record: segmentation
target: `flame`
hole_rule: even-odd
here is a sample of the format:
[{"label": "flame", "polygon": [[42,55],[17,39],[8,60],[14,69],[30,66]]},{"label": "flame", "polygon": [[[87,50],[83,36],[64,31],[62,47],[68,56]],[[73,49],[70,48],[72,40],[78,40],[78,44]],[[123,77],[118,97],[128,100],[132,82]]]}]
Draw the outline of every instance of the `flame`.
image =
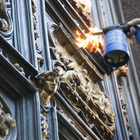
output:
[{"label": "flame", "polygon": [[96,27],[92,28],[90,28],[91,33],[90,31],[87,35],[86,33],[86,39],[84,39],[82,38],[80,33],[77,31],[76,32],[77,36],[78,36],[75,40],[76,45],[80,48],[86,48],[91,52],[96,53],[98,51],[100,52],[104,50],[103,39],[97,35],[93,35],[91,32],[99,31],[98,30],[98,28]]}]

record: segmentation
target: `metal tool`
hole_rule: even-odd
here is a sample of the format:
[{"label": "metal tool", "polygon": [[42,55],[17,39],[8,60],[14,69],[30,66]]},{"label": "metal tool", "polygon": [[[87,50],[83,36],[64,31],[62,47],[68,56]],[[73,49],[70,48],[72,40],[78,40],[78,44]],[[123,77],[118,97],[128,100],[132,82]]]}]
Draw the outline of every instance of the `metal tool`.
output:
[{"label": "metal tool", "polygon": [[140,34],[140,25],[139,27],[140,22],[140,18],[135,18],[137,19],[134,19],[128,22],[129,23],[124,23],[110,26],[103,28],[97,31],[91,32],[94,36],[95,35],[105,34],[109,31],[115,29],[121,29],[126,35],[129,31],[130,32],[132,31],[130,30],[132,26],[133,27],[136,29],[136,36],[138,40],[139,44],[140,42],[140,38],[139,40],[140,37],[137,36]]},{"label": "metal tool", "polygon": [[94,35],[97,35],[104,34],[105,48],[103,56],[103,62],[109,67],[119,67],[128,63],[130,57],[129,54],[128,46],[128,42],[126,34],[129,32],[131,33],[131,32],[130,28],[134,26],[136,30],[136,36],[139,43],[140,41],[140,26],[136,24],[140,24],[140,18],[136,19],[135,19],[127,23],[114,25],[104,28],[101,29],[95,32],[90,32]]},{"label": "metal tool", "polygon": [[125,23],[126,24],[119,24],[106,27],[94,32],[90,32],[94,35],[106,34],[108,31],[115,29],[120,29],[125,33],[130,32],[130,28],[133,26],[129,26],[129,25]]}]

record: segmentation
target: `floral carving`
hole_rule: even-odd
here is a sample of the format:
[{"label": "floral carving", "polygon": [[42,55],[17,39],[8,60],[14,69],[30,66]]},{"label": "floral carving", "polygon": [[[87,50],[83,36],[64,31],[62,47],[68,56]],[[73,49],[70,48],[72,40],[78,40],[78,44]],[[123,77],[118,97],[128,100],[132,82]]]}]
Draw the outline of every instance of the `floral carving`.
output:
[{"label": "floral carving", "polygon": [[6,6],[4,0],[1,0],[0,3],[0,30],[5,32],[9,30],[11,27],[10,21],[8,16]]},{"label": "floral carving", "polygon": [[41,115],[40,113],[41,117],[41,125],[42,135],[42,139],[45,140],[49,138],[48,124],[47,123],[46,117],[46,113],[42,107],[41,109]]},{"label": "floral carving", "polygon": [[0,101],[0,139],[3,139],[7,137],[9,133],[9,128],[15,127],[16,123],[15,125],[15,119],[13,117],[10,113],[6,113],[4,112],[2,103]]},{"label": "floral carving", "polygon": [[35,16],[36,11],[36,7],[35,0],[32,0],[32,13],[33,21],[34,33],[35,45],[36,51],[36,55],[38,64],[38,68],[40,71],[42,64],[43,66],[44,60],[45,59],[41,56],[42,52],[39,47],[37,39],[39,38],[39,35],[37,29],[37,25],[38,21],[36,15]]}]

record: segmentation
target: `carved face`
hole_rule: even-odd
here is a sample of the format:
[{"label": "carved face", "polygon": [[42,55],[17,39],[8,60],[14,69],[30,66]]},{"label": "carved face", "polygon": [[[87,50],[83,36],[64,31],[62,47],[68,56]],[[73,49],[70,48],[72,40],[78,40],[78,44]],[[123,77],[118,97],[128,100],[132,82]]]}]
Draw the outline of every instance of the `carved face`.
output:
[{"label": "carved face", "polygon": [[43,89],[47,92],[51,92],[55,93],[57,90],[58,86],[57,81],[58,83],[57,77],[52,77],[54,76],[51,75],[47,76],[47,77],[44,83]]}]

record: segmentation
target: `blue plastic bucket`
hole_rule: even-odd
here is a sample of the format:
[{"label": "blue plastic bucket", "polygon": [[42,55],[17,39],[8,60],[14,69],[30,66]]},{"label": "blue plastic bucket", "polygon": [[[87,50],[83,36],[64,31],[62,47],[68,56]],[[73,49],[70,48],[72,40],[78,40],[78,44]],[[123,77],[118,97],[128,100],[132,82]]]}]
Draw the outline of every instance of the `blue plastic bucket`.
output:
[{"label": "blue plastic bucket", "polygon": [[140,42],[140,25],[137,25],[136,28],[136,37],[139,44]]},{"label": "blue plastic bucket", "polygon": [[125,64],[129,61],[129,56],[128,45],[127,38],[125,34],[122,30],[118,29],[113,29],[115,30],[111,30],[106,33],[104,38],[105,44],[105,48],[103,56],[103,62],[109,67],[119,67]]}]

